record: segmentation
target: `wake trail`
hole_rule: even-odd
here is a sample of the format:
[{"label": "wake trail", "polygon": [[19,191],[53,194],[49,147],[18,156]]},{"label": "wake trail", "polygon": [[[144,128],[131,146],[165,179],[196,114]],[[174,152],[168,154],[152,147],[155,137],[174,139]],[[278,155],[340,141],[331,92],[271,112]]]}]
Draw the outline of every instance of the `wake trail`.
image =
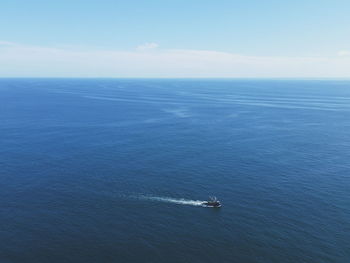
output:
[{"label": "wake trail", "polygon": [[205,201],[197,200],[192,200],[180,198],[163,197],[151,196],[142,196],[141,198],[145,200],[157,201],[162,202],[170,203],[182,205],[201,206],[203,206],[203,202]]}]

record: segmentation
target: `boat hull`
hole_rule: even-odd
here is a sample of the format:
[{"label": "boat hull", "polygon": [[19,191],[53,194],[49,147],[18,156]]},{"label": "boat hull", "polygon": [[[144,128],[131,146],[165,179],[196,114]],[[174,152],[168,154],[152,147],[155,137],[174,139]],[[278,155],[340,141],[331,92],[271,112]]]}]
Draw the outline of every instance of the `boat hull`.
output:
[{"label": "boat hull", "polygon": [[211,204],[207,202],[204,202],[202,205],[206,207],[216,208],[220,208],[221,206],[220,202],[219,204]]}]

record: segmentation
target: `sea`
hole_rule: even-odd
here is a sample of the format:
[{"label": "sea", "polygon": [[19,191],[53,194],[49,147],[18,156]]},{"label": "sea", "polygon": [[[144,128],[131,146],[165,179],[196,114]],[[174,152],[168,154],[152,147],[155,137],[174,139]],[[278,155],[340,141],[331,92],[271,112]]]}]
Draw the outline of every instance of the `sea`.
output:
[{"label": "sea", "polygon": [[[0,263],[7,263],[169,263],[350,263],[350,80],[224,79],[108,79],[2,78],[0,82]],[[222,208],[208,208],[201,205],[209,196],[216,196],[222,203]]]}]

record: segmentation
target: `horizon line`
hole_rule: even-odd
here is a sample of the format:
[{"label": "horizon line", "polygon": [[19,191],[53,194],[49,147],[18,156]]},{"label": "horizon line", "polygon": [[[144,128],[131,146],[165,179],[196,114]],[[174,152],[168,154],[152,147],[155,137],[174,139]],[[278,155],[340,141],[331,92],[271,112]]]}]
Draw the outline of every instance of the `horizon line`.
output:
[{"label": "horizon line", "polygon": [[14,76],[8,77],[4,76],[0,76],[0,79],[117,79],[140,79],[138,80],[145,79],[154,80],[158,79],[181,80],[193,80],[198,79],[198,80],[202,79],[223,80],[350,80],[350,77],[97,77],[99,76],[86,77],[72,76],[74,77],[66,76],[58,76],[60,77],[52,76],[27,76]]}]

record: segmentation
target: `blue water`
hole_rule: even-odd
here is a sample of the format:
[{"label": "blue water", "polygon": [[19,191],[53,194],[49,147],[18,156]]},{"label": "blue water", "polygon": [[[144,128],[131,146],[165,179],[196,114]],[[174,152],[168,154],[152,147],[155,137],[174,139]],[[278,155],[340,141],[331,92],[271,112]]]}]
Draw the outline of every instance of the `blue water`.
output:
[{"label": "blue water", "polygon": [[[282,80],[183,80],[45,79],[0,79],[0,263],[111,262],[174,262],[301,263],[349,263],[350,257],[350,81]],[[224,203],[221,209],[205,208],[197,205],[209,195],[215,195]]]}]

